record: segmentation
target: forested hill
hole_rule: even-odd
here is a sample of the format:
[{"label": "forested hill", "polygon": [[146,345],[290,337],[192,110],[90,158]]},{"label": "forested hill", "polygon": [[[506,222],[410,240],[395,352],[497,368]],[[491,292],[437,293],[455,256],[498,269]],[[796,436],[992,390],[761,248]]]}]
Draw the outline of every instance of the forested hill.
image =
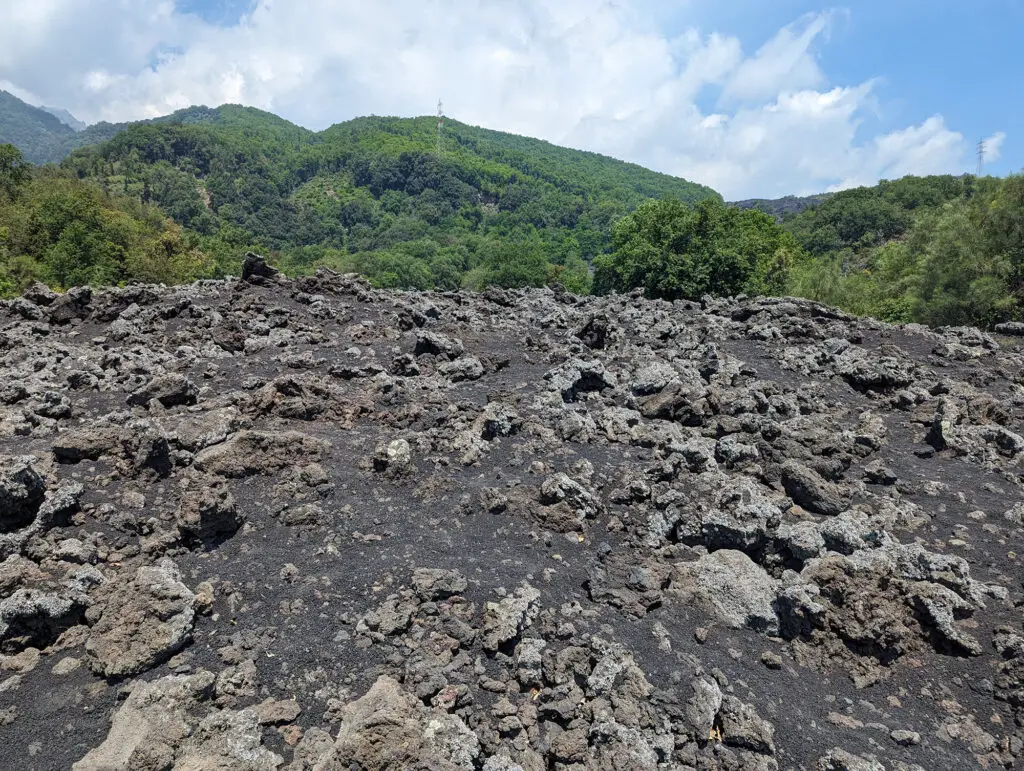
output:
[{"label": "forested hill", "polygon": [[[177,111],[169,115],[141,121],[121,123],[101,122],[86,126],[65,110],[33,106],[0,89],[0,144],[9,143],[17,147],[28,161],[34,164],[59,163],[76,149],[105,142],[130,126],[149,124],[209,124],[223,126],[246,127],[254,133],[270,130],[273,134],[275,124],[284,125],[306,137],[313,136],[310,132],[260,110],[228,105],[219,108],[193,107]],[[68,125],[67,120],[75,121],[75,127]]]},{"label": "forested hill", "polygon": [[6,91],[0,90],[0,144],[9,143],[18,147],[28,161],[35,163],[43,163],[62,159],[69,151],[65,147],[77,133],[55,116],[43,109],[31,106]]},{"label": "forested hill", "polygon": [[807,196],[786,196],[775,199],[748,199],[732,202],[731,205],[743,210],[753,209],[766,213],[780,221],[789,216],[798,214],[806,209],[817,206],[829,198],[831,194],[826,193]]},{"label": "forested hill", "polygon": [[157,205],[196,238],[196,245],[224,270],[231,270],[242,251],[249,248],[269,252],[282,266],[301,271],[320,264],[364,273],[381,285],[414,288],[446,288],[491,283],[539,285],[556,279],[581,292],[588,288],[588,260],[611,249],[611,224],[647,199],[671,197],[690,203],[719,196],[709,188],[600,155],[558,147],[547,142],[445,121],[439,156],[436,118],[360,118],[314,133],[260,110],[229,105],[217,108],[193,107],[163,119],[129,125],[108,141],[74,151],[61,166],[110,194]]},{"label": "forested hill", "polygon": [[889,321],[914,321],[937,325],[973,324],[985,327],[1024,315],[1024,176],[1014,175],[1005,178],[948,176],[908,177],[836,193],[820,203],[784,220],[783,226],[796,240],[804,254],[790,275],[788,292]]},{"label": "forested hill", "polygon": [[23,169],[16,148],[0,144],[0,294],[13,294],[38,277],[55,286],[116,283],[133,279],[173,282],[237,272],[247,249],[267,254],[276,265],[296,274],[321,266],[362,273],[382,288],[447,289],[560,284],[577,293],[638,288],[667,299],[739,292],[798,295],[887,320],[985,326],[1024,316],[1024,178],[912,177],[808,199],[740,202],[747,210],[727,205],[709,188],[602,156],[446,120],[438,148],[437,118],[359,118],[316,133],[257,109],[228,105],[216,108],[193,107],[163,118],[117,127],[106,124],[75,133],[44,111],[22,112],[22,127],[41,126],[55,138],[67,131],[76,141],[104,140],[73,151],[60,165]]},{"label": "forested hill", "polygon": [[[77,148],[106,141],[131,124],[102,122],[87,126],[78,121],[65,110],[35,107],[0,89],[0,144],[11,144],[18,148],[27,160],[34,164],[59,163]],[[69,119],[77,121],[75,129],[64,122]],[[175,115],[155,120],[176,121]],[[63,121],[56,113],[65,116]]]}]

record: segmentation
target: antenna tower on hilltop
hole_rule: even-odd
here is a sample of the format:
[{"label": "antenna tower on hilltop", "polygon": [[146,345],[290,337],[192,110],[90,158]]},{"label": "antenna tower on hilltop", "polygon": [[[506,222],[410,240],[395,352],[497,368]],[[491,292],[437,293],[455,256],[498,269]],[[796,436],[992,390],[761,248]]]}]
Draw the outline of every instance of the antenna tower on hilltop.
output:
[{"label": "antenna tower on hilltop", "polygon": [[442,102],[439,100],[437,108],[437,115],[438,119],[437,126],[437,156],[440,160],[443,154],[443,137],[444,115]]},{"label": "antenna tower on hilltop", "polygon": [[986,148],[984,140],[979,140],[977,147],[977,155],[978,159],[977,170],[977,176],[981,178],[983,172]]}]

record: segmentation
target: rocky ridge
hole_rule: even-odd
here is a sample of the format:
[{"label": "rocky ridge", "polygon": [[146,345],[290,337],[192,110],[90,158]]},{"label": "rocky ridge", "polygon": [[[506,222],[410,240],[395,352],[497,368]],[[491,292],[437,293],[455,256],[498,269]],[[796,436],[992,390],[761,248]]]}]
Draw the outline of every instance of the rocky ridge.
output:
[{"label": "rocky ridge", "polygon": [[1024,545],[1024,357],[1012,337],[996,339],[975,329],[884,325],[801,300],[740,298],[670,303],[629,295],[583,299],[554,289],[427,294],[374,291],[357,277],[329,273],[291,280],[254,266],[245,280],[54,293],[39,286],[0,306],[0,739],[2,768],[265,769],[895,769],[1014,767],[1024,756],[1024,585],[1019,564]]}]

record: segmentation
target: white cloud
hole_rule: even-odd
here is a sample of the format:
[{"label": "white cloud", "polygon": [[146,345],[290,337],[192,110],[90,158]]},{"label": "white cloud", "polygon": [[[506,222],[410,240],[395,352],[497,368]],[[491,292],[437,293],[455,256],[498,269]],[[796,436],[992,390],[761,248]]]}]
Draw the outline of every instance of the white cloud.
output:
[{"label": "white cloud", "polygon": [[[0,33],[0,77],[42,102],[64,106],[85,120],[122,120],[161,115],[187,105],[240,102],[272,111],[315,129],[362,114],[429,114],[440,96],[452,118],[613,155],[709,184],[729,198],[806,193],[905,173],[960,172],[970,154],[966,141],[938,116],[880,137],[858,138],[858,127],[874,107],[871,83],[830,85],[812,49],[827,37],[834,13],[811,15],[785,27],[748,57],[736,37],[692,29],[671,37],[657,28],[651,0],[621,0],[617,2],[524,0],[259,0],[239,23],[224,29],[177,10],[170,0],[7,0],[15,5]],[[989,150],[998,154],[1001,135],[995,135]]]},{"label": "white cloud", "polygon": [[[865,148],[861,153],[880,177],[893,179],[910,174],[922,175],[929,173],[935,166],[949,168],[962,162],[965,144],[963,135],[947,130],[942,116],[932,116],[918,126],[913,126],[876,138],[871,148]],[[860,184],[872,183],[861,173],[856,181]]]},{"label": "white cloud", "polygon": [[4,90],[18,98],[30,104],[37,105],[41,104],[42,100],[38,96],[31,92],[21,88],[17,85],[6,80],[0,79],[0,90]]},{"label": "white cloud", "polygon": [[1006,138],[1005,132],[1000,131],[987,138],[983,141],[984,147],[984,153],[985,163],[994,162],[1000,159],[1002,146]]},{"label": "white cloud", "polygon": [[726,85],[722,96],[724,101],[761,101],[775,97],[781,91],[817,87],[827,80],[809,49],[814,40],[827,31],[830,19],[829,14],[812,14],[791,25],[783,28],[751,57],[744,60],[735,70]]}]

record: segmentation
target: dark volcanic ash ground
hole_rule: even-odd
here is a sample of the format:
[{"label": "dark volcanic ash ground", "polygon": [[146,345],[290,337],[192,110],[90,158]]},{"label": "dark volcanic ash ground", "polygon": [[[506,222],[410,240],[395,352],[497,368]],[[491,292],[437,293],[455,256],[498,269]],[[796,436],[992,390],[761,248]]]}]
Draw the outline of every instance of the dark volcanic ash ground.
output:
[{"label": "dark volcanic ash ground", "polygon": [[1020,767],[1024,756],[1024,494],[1024,357],[1013,338],[995,339],[976,330],[889,326],[797,300],[745,298],[668,303],[627,296],[581,298],[550,290],[439,294],[380,292],[356,278],[326,273],[298,280],[268,278],[54,295],[40,286],[0,306],[0,763],[4,769],[655,769],[947,769]]}]

